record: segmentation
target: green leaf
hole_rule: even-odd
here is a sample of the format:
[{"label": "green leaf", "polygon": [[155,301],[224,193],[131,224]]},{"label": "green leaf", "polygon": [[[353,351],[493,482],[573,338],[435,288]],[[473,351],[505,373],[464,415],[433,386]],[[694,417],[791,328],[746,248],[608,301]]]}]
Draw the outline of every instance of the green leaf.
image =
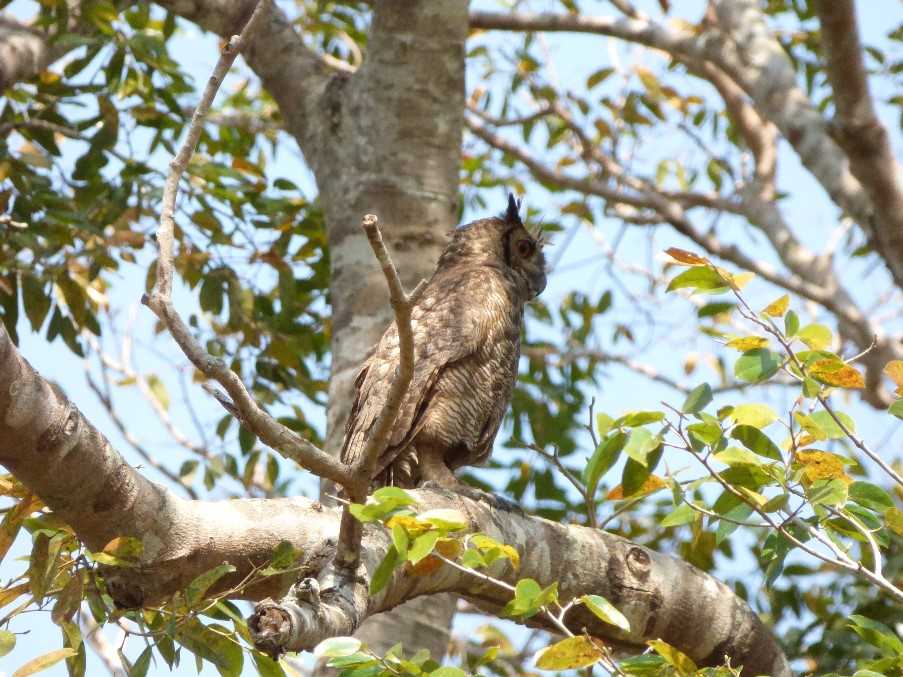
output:
[{"label": "green leaf", "polygon": [[849,485],[849,498],[859,504],[865,507],[876,511],[882,513],[889,508],[894,506],[893,500],[888,492],[881,488],[871,483],[864,481],[856,481]]},{"label": "green leaf", "polygon": [[785,331],[786,337],[794,337],[799,329],[800,324],[798,315],[793,310],[789,310],[785,316],[784,321]]},{"label": "green leaf", "polygon": [[189,618],[178,625],[175,637],[182,645],[197,656],[213,663],[224,677],[238,677],[242,670],[244,655],[241,645],[234,641],[230,632],[223,627],[218,625],[206,626],[195,618]]},{"label": "green leaf", "polygon": [[[793,416],[803,429],[817,440],[836,439],[843,439],[846,435],[828,411],[818,411],[809,416],[795,411]],[[855,423],[848,415],[842,412],[835,412],[836,416],[850,432],[855,432]]]},{"label": "green leaf", "polygon": [[830,346],[832,339],[832,332],[827,326],[820,324],[810,324],[800,330],[796,334],[796,338],[798,338],[812,350],[824,350]]},{"label": "green leaf", "polygon": [[445,666],[428,673],[432,677],[468,677],[468,673],[459,668],[451,666]]},{"label": "green leaf", "polygon": [[284,540],[278,544],[273,553],[269,566],[276,570],[282,570],[287,569],[294,565],[302,553],[293,546],[291,542]]},{"label": "green leaf", "polygon": [[635,411],[624,414],[615,421],[614,425],[621,426],[634,427],[656,422],[663,420],[665,416],[663,412],[657,411]]},{"label": "green leaf", "polygon": [[898,399],[889,407],[888,412],[889,413],[900,419],[903,419],[903,398]]},{"label": "green leaf", "polygon": [[778,419],[778,416],[770,406],[763,404],[752,403],[748,404],[741,404],[734,407],[728,417],[734,420],[737,424],[748,425],[758,428],[763,428],[769,425]]},{"label": "green leaf", "polygon": [[618,431],[601,442],[590,459],[584,471],[584,479],[589,497],[594,497],[600,478],[616,463],[627,440],[627,435],[623,432]]},{"label": "green leaf", "polygon": [[777,372],[781,364],[781,355],[767,349],[756,349],[744,352],[736,362],[734,368],[735,376],[741,380],[754,383],[767,380]]},{"label": "green leaf", "polygon": [[147,383],[153,396],[160,405],[163,410],[168,410],[170,405],[170,398],[163,382],[155,374],[149,374],[146,378]]},{"label": "green leaf", "polygon": [[614,419],[608,415],[600,412],[596,414],[596,426],[599,437],[606,437],[614,424]]},{"label": "green leaf", "polygon": [[16,635],[6,630],[0,630],[0,657],[7,655],[12,651],[16,643]]},{"label": "green leaf", "polygon": [[706,291],[710,292],[721,291],[728,289],[729,284],[716,270],[709,266],[694,266],[681,273],[670,282],[666,290],[668,292],[682,288],[691,288],[695,291]]},{"label": "green leaf", "polygon": [[362,645],[361,641],[354,637],[346,636],[339,636],[326,639],[320,642],[314,649],[312,653],[317,659],[326,658],[332,658],[349,656],[358,652]]},{"label": "green leaf", "polygon": [[850,627],[867,642],[877,648],[883,655],[896,657],[903,656],[903,643],[890,628],[878,621],[854,613],[849,618],[851,622]]},{"label": "green leaf", "polygon": [[723,432],[721,427],[716,420],[706,420],[703,422],[691,424],[686,428],[690,437],[700,442],[704,445],[714,446],[723,436]]},{"label": "green leaf", "polygon": [[141,653],[128,672],[128,677],[144,677],[146,676],[150,666],[150,662],[153,654],[152,647],[148,646]]},{"label": "green leaf", "polygon": [[592,665],[604,657],[604,653],[595,643],[592,638],[582,635],[569,637],[541,650],[536,653],[534,658],[536,667],[543,670],[566,670],[582,668]]},{"label": "green leaf", "polygon": [[846,502],[848,495],[848,491],[846,483],[840,479],[818,479],[807,490],[807,495],[810,501],[813,505],[817,505],[821,504],[835,506],[841,505]]},{"label": "green leaf", "polygon": [[728,466],[741,465],[763,465],[759,455],[741,448],[731,446],[718,453],[714,454],[714,459]]},{"label": "green leaf", "polygon": [[712,402],[713,398],[712,390],[708,383],[703,383],[691,391],[688,395],[681,409],[682,412],[689,414],[695,414],[704,409],[708,404]]},{"label": "green leaf", "polygon": [[692,522],[696,517],[697,513],[690,505],[683,503],[678,506],[670,513],[661,520],[660,526],[664,528],[679,526]]},{"label": "green leaf", "polygon": [[225,563],[205,572],[198,576],[188,585],[186,593],[186,601],[189,607],[195,607],[203,600],[208,590],[222,577],[237,570],[235,566],[227,563]]},{"label": "green leaf", "polygon": [[21,293],[23,306],[32,328],[35,332],[39,331],[52,304],[52,296],[44,291],[44,284],[32,274],[27,272],[22,275]]},{"label": "green leaf", "polygon": [[386,555],[375,570],[369,586],[369,591],[371,595],[377,594],[384,588],[397,565],[402,561],[399,556],[398,552],[393,545],[387,551]]},{"label": "green leaf", "polygon": [[441,534],[438,530],[431,530],[415,538],[408,551],[407,560],[413,564],[417,564],[421,560],[432,552]]},{"label": "green leaf", "polygon": [[780,449],[763,433],[758,429],[748,425],[738,425],[731,432],[731,437],[736,439],[749,449],[759,455],[778,461],[782,460]]},{"label": "green leaf", "polygon": [[604,597],[597,595],[583,595],[580,599],[583,604],[599,618],[605,622],[620,628],[626,632],[630,632],[630,624],[626,617]]},{"label": "green leaf", "polygon": [[443,532],[463,530],[467,527],[469,523],[468,519],[462,512],[452,509],[433,509],[417,515],[418,521],[427,523]]},{"label": "green leaf", "polygon": [[397,523],[392,525],[391,534],[393,544],[398,554],[401,559],[406,559],[408,554],[409,538],[406,530],[399,524]]},{"label": "green leaf", "polygon": [[654,435],[645,428],[634,428],[631,432],[624,449],[627,456],[631,458],[644,467],[648,467],[648,455],[658,447],[661,443],[661,439],[658,435]]},{"label": "green leaf", "polygon": [[529,578],[519,579],[516,585],[514,598],[504,607],[501,615],[525,619],[538,613],[542,606],[557,601],[557,581],[546,588],[541,588],[535,580]]},{"label": "green leaf", "polygon": [[372,496],[374,500],[381,504],[391,504],[397,507],[416,504],[415,500],[409,493],[402,489],[397,487],[390,486],[380,488],[373,492]]}]

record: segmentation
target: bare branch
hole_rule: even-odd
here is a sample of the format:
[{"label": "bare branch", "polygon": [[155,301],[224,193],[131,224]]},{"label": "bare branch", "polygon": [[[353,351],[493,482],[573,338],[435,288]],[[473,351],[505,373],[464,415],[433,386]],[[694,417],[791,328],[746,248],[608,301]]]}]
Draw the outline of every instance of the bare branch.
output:
[{"label": "bare branch", "polygon": [[159,251],[155,284],[150,294],[141,299],[161,320],[188,359],[206,376],[220,383],[232,399],[243,423],[265,443],[308,470],[320,476],[345,485],[351,483],[351,476],[345,466],[277,421],[260,407],[252,397],[239,377],[223,361],[208,354],[194,337],[174,307],[172,299],[174,220],[175,201],[181,177],[187,167],[201,133],[203,119],[210,107],[219,87],[235,58],[263,15],[272,0],[260,0],[241,33],[230,38],[223,50],[193,116],[186,136],[178,153],[171,163],[164,189],[160,223],[157,232]]},{"label": "bare branch", "polygon": [[872,244],[886,261],[898,286],[903,288],[903,171],[895,158],[888,133],[877,116],[870,91],[854,4],[851,0],[817,0],[814,5],[821,24],[822,49],[827,73],[833,91],[836,114],[832,136],[845,152],[850,161],[850,169],[862,184],[874,205],[879,223],[872,225],[864,224],[872,237]]},{"label": "bare branch", "polygon": [[[388,289],[399,341],[399,366],[380,413],[360,455],[349,470],[355,484],[345,485],[351,501],[362,502],[366,498],[380,455],[385,449],[412,378],[414,369],[414,343],[411,316],[414,304],[422,289],[422,282],[410,296],[405,292],[402,283],[383,240],[378,224],[378,218],[371,213],[363,217],[361,226],[381,267]],[[353,572],[358,563],[362,527],[345,506],[343,512],[336,558],[336,566]]]}]

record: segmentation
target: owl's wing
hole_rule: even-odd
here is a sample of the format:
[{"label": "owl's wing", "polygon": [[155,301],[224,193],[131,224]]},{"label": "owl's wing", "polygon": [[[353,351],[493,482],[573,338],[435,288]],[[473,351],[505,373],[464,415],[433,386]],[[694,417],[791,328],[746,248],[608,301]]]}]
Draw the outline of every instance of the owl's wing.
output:
[{"label": "owl's wing", "polygon": [[[491,274],[476,270],[463,275],[435,275],[427,286],[412,313],[412,327],[414,335],[414,373],[391,432],[388,443],[377,464],[378,472],[390,465],[417,433],[433,386],[445,366],[469,356],[487,339],[495,324],[492,304],[487,302],[489,293],[499,292],[497,279]],[[397,329],[394,322],[386,331],[373,355],[365,363],[356,377],[354,399],[347,423],[341,458],[344,463],[353,463],[361,454],[377,418],[381,413],[399,362],[399,349]]]}]

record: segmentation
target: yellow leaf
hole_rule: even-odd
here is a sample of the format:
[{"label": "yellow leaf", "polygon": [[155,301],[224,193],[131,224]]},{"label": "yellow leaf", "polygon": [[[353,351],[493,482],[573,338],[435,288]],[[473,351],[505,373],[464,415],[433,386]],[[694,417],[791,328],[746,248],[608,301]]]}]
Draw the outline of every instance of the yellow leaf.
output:
[{"label": "yellow leaf", "polygon": [[732,339],[726,343],[726,346],[737,350],[743,352],[760,348],[764,348],[768,346],[768,339],[756,336],[749,336],[745,337],[740,337]]},{"label": "yellow leaf", "polygon": [[751,272],[745,272],[726,276],[729,281],[739,290],[744,288],[755,276],[755,274]]},{"label": "yellow leaf", "polygon": [[834,359],[829,358],[815,361],[809,368],[809,374],[818,380],[832,386],[855,389],[864,388],[865,384],[862,374],[851,366]]},{"label": "yellow leaf", "polygon": [[657,639],[646,642],[650,647],[660,655],[672,666],[677,669],[678,675],[685,676],[693,675],[698,669],[694,661],[677,649],[661,639]]},{"label": "yellow leaf", "polygon": [[390,530],[396,525],[401,526],[411,536],[417,536],[427,531],[431,528],[429,524],[421,523],[416,517],[408,515],[394,515],[387,520],[386,527]]},{"label": "yellow leaf", "polygon": [[897,396],[903,397],[903,360],[893,360],[887,363],[883,371],[897,386],[896,391]]},{"label": "yellow leaf", "polygon": [[810,450],[806,451],[798,451],[795,458],[797,463],[802,467],[804,484],[808,485],[820,479],[839,479],[849,485],[853,481],[844,470],[845,462],[843,458],[835,454],[819,450]]},{"label": "yellow leaf", "polygon": [[781,297],[770,304],[763,309],[763,313],[772,317],[782,317],[789,307],[789,295],[786,294]]},{"label": "yellow leaf", "polygon": [[[643,484],[637,491],[630,495],[631,499],[647,495],[659,490],[668,486],[667,482],[663,479],[655,475],[650,475]],[[606,497],[609,500],[620,500],[624,498],[622,485],[619,484],[610,491]]]},{"label": "yellow leaf", "polygon": [[31,660],[14,672],[12,677],[26,677],[45,669],[68,657],[75,655],[78,652],[72,648],[63,648],[48,653]]},{"label": "yellow leaf", "polygon": [[538,651],[535,656],[535,663],[537,668],[545,670],[562,670],[583,668],[592,665],[605,656],[598,641],[584,635],[574,636],[570,637]]},{"label": "yellow leaf", "polygon": [[884,515],[887,525],[892,531],[898,535],[903,536],[903,511],[895,507],[890,507],[885,511]]},{"label": "yellow leaf", "polygon": [[666,250],[667,254],[676,261],[682,264],[694,266],[708,264],[708,259],[707,259],[696,254],[679,248],[672,247]]}]

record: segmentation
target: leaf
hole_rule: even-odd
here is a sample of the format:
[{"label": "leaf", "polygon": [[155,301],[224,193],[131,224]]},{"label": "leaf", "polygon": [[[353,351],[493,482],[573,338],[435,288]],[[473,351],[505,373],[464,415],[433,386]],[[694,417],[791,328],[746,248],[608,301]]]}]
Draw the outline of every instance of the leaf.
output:
[{"label": "leaf", "polygon": [[692,266],[706,265],[710,262],[706,258],[685,250],[673,247],[666,250],[666,253],[673,259],[679,263]]},{"label": "leaf", "polygon": [[16,635],[7,630],[0,630],[0,657],[7,655],[12,651],[16,643]]},{"label": "leaf", "polygon": [[596,420],[597,432],[600,437],[606,437],[614,424],[614,419],[606,414],[601,412],[596,414]]},{"label": "leaf", "polygon": [[148,646],[142,652],[131,668],[128,673],[128,677],[145,677],[149,669],[151,659],[153,655],[152,647]]},{"label": "leaf", "polygon": [[320,642],[314,649],[312,653],[317,659],[342,657],[352,655],[358,652],[362,645],[361,641],[354,637],[346,636],[339,636],[326,639]]},{"label": "leaf", "polygon": [[824,359],[816,361],[809,366],[809,374],[817,380],[832,386],[854,389],[860,389],[865,387],[865,382],[861,373],[853,367],[838,360]]},{"label": "leaf", "polygon": [[26,677],[46,669],[65,659],[77,654],[77,650],[72,648],[63,648],[48,653],[33,659],[29,661],[13,673],[13,677]]},{"label": "leaf", "polygon": [[452,509],[433,509],[417,515],[418,521],[426,523],[442,531],[456,531],[466,529],[469,523],[468,519],[462,512]]},{"label": "leaf", "polygon": [[797,463],[802,467],[804,483],[811,484],[818,480],[840,479],[848,484],[853,481],[846,473],[844,459],[832,453],[818,450],[797,451],[795,457]]},{"label": "leaf", "polygon": [[[638,490],[630,494],[628,498],[636,498],[650,494],[668,486],[667,482],[663,479],[655,475],[650,475],[640,487]],[[610,491],[606,497],[609,500],[621,500],[625,498],[622,485],[619,484]]]},{"label": "leaf", "polygon": [[168,410],[170,405],[170,398],[163,382],[155,374],[151,374],[146,377],[146,379],[148,386],[152,394],[163,410]]},{"label": "leaf", "polygon": [[415,499],[406,491],[397,487],[390,486],[380,488],[373,492],[372,496],[374,500],[381,504],[385,504],[390,503],[398,507],[416,504]]},{"label": "leaf", "polygon": [[741,380],[754,383],[767,380],[777,372],[781,364],[781,356],[769,349],[757,349],[743,353],[736,362],[734,368],[735,376]]},{"label": "leaf", "polygon": [[436,529],[425,533],[415,538],[408,551],[407,560],[412,564],[416,564],[422,559],[432,552],[441,534]]},{"label": "leaf", "polygon": [[76,572],[75,575],[71,576],[58,597],[51,614],[51,618],[55,624],[61,625],[64,622],[70,621],[80,605],[83,597],[83,589],[82,578],[80,574]]},{"label": "leaf", "polygon": [[453,666],[445,666],[428,673],[432,677],[468,677],[468,673],[461,669]]},{"label": "leaf", "polygon": [[884,517],[889,529],[899,536],[903,536],[903,511],[895,507],[890,507],[884,513]]},{"label": "leaf", "polygon": [[189,617],[178,625],[175,634],[175,639],[198,657],[209,661],[215,665],[223,677],[238,677],[243,666],[244,656],[241,645],[232,638],[230,633],[225,627],[213,624],[209,626],[202,623],[196,618]]},{"label": "leaf", "polygon": [[774,301],[764,308],[762,312],[771,317],[782,317],[789,307],[789,295],[785,295]]},{"label": "leaf", "polygon": [[848,618],[851,622],[850,627],[867,642],[880,650],[883,655],[890,656],[903,656],[903,643],[889,627],[880,622],[854,613]]},{"label": "leaf", "polygon": [[792,309],[785,315],[784,321],[785,333],[787,337],[794,337],[799,329],[799,317]]},{"label": "leaf", "polygon": [[235,566],[227,563],[224,563],[199,575],[193,580],[189,584],[186,591],[186,602],[189,607],[196,607],[204,598],[208,590],[222,577],[237,570]]},{"label": "leaf", "polygon": [[621,426],[634,427],[656,422],[663,420],[665,416],[663,412],[657,411],[633,411],[625,414],[618,418],[614,423],[615,426]]},{"label": "leaf", "polygon": [[782,460],[780,449],[763,433],[758,429],[749,425],[738,425],[731,432],[730,436],[739,441],[746,447],[752,451],[764,457],[779,461]]},{"label": "leaf", "polygon": [[21,286],[22,303],[32,328],[35,332],[39,331],[52,303],[52,296],[45,292],[43,283],[31,273],[22,273]]},{"label": "leaf", "polygon": [[690,523],[696,518],[697,513],[688,503],[683,503],[678,506],[670,513],[663,518],[660,523],[661,527],[666,528],[678,526]]},{"label": "leaf", "polygon": [[[818,411],[810,415],[806,415],[799,412],[794,412],[794,417],[801,427],[816,440],[841,439],[845,437],[844,432],[828,411]],[[836,416],[850,432],[855,432],[855,423],[848,415],[842,412],[835,412]]]},{"label": "leaf", "polygon": [[721,463],[729,466],[742,465],[762,465],[762,461],[758,455],[750,451],[736,447],[728,447],[722,451],[714,454],[714,459]]},{"label": "leaf", "polygon": [[674,647],[660,639],[657,639],[646,642],[653,650],[664,658],[670,665],[676,669],[679,675],[684,676],[693,675],[698,669],[694,661]]},{"label": "leaf", "polygon": [[820,324],[810,324],[797,332],[796,336],[812,350],[822,350],[826,349],[830,346],[832,339],[832,332],[827,326]]},{"label": "leaf", "polygon": [[604,597],[597,595],[583,595],[580,599],[583,604],[599,618],[605,622],[620,628],[626,632],[630,632],[630,624],[626,617]]},{"label": "leaf", "polygon": [[849,485],[849,495],[850,499],[865,507],[880,513],[885,511],[889,508],[894,506],[893,500],[888,492],[881,488],[871,483],[864,481],[856,481]]},{"label": "leaf", "polygon": [[822,504],[826,505],[837,506],[844,504],[848,496],[848,492],[846,483],[839,479],[822,479],[814,481],[806,492],[810,502],[814,505]]},{"label": "leaf", "polygon": [[502,609],[502,615],[525,619],[536,614],[545,605],[557,601],[558,597],[557,589],[558,583],[556,582],[545,588],[541,588],[535,580],[529,578],[519,579],[515,587],[515,597]]},{"label": "leaf", "polygon": [[601,442],[590,459],[584,471],[584,479],[589,497],[594,497],[600,478],[616,463],[627,440],[627,434],[619,431]]},{"label": "leaf", "polygon": [[897,396],[903,397],[903,360],[892,360],[885,365],[883,371],[894,383],[897,386],[896,391]]},{"label": "leaf", "polygon": [[406,559],[407,557],[409,542],[408,532],[397,522],[390,527],[393,544],[401,559]]},{"label": "leaf", "polygon": [[735,349],[741,352],[746,352],[757,349],[765,348],[770,344],[767,338],[756,336],[747,336],[745,337],[740,337],[729,340],[725,345],[729,348]]},{"label": "leaf", "polygon": [[898,418],[903,419],[903,399],[898,399],[889,407],[888,412]]},{"label": "leaf", "polygon": [[503,557],[510,560],[515,570],[519,569],[520,563],[520,557],[518,551],[511,545],[503,544],[485,534],[477,533],[470,536],[468,540],[469,544],[478,549],[482,555],[484,561],[487,566],[491,564],[498,559]]},{"label": "leaf", "polygon": [[671,280],[666,290],[668,292],[683,288],[690,288],[696,291],[703,291],[712,292],[725,290],[730,286],[723,276],[713,268],[708,266],[697,266],[688,269]]},{"label": "leaf", "polygon": [[570,637],[537,651],[534,658],[536,667],[543,670],[563,670],[583,668],[594,664],[605,656],[604,652],[598,647],[593,639],[584,635],[579,635],[574,637]]},{"label": "leaf", "polygon": [[748,425],[758,428],[763,428],[769,425],[778,419],[778,416],[770,406],[764,404],[750,403],[735,406],[728,416],[731,419],[737,424],[744,425]]},{"label": "leaf", "polygon": [[661,443],[661,439],[658,435],[654,435],[645,428],[634,428],[631,432],[624,449],[624,453],[631,458],[644,467],[648,467],[648,455],[658,447]]},{"label": "leaf", "polygon": [[397,565],[402,561],[394,545],[387,550],[386,555],[377,567],[370,582],[369,589],[370,594],[374,595],[378,593],[384,588]]},{"label": "leaf", "polygon": [[282,570],[287,569],[294,565],[301,554],[300,550],[296,549],[290,541],[284,540],[278,544],[273,553],[269,566],[275,570]]},{"label": "leaf", "polygon": [[703,410],[713,399],[712,390],[708,383],[703,383],[691,391],[688,395],[681,409],[684,413],[693,414]]}]

